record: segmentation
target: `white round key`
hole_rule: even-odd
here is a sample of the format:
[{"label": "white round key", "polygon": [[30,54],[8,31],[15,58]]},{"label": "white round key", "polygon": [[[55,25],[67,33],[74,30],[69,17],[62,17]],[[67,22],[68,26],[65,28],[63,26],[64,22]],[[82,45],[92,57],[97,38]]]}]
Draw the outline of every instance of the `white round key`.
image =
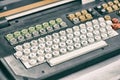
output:
[{"label": "white round key", "polygon": [[75,37],[74,39],[73,37],[73,41],[76,43],[80,42],[80,38],[79,37]]},{"label": "white round key", "polygon": [[76,43],[75,42],[74,47],[77,49],[81,48],[81,44],[80,43]]},{"label": "white round key", "polygon": [[86,34],[87,32],[87,30],[86,29],[82,29],[79,31],[83,34]]},{"label": "white round key", "polygon": [[106,23],[108,25],[112,25],[113,24],[111,20],[107,20]]},{"label": "white round key", "polygon": [[44,43],[45,42],[45,38],[39,38],[38,41],[40,43]]},{"label": "white round key", "polygon": [[102,39],[107,39],[108,37],[108,35],[106,34],[101,34]]},{"label": "white round key", "polygon": [[66,41],[67,39],[67,37],[65,36],[61,36],[60,39],[62,41]]},{"label": "white round key", "polygon": [[52,34],[53,38],[59,38],[59,34],[58,33],[54,33]]},{"label": "white round key", "polygon": [[101,28],[99,29],[101,33],[106,33],[107,32],[105,28]]},{"label": "white round key", "polygon": [[67,38],[69,39],[73,39],[74,35],[72,34],[67,34]]},{"label": "white round key", "polygon": [[111,26],[109,25],[107,25],[106,28],[108,31],[113,30]]},{"label": "white round key", "polygon": [[46,46],[50,46],[48,47],[52,46],[53,42],[51,41],[47,41],[46,44]]},{"label": "white round key", "polygon": [[52,55],[55,57],[59,56],[60,55],[59,51],[53,51]]},{"label": "white round key", "polygon": [[58,50],[59,48],[59,46],[55,44],[53,45],[52,46],[53,51],[54,50]]},{"label": "white round key", "polygon": [[21,58],[23,54],[23,52],[19,51],[18,51],[14,54],[16,57],[17,58]]},{"label": "white round key", "polygon": [[29,55],[31,53],[30,49],[24,49],[23,52],[25,55]]},{"label": "white round key", "polygon": [[116,31],[112,30],[107,32],[109,36],[109,37],[113,37],[113,36],[117,35]]},{"label": "white round key", "polygon": [[60,41],[60,39],[55,38],[54,40],[53,38],[53,43],[56,44],[58,44]]},{"label": "white round key", "polygon": [[25,55],[24,55],[19,59],[25,62],[29,60],[29,57]]},{"label": "white round key", "polygon": [[93,22],[90,21],[86,22],[87,27],[92,27],[92,23]]},{"label": "white round key", "polygon": [[67,52],[66,48],[61,48],[60,51],[61,55],[62,54],[68,53]]},{"label": "white round key", "polygon": [[94,25],[94,27],[93,25],[94,29],[98,30],[100,27],[99,25]]},{"label": "white round key", "polygon": [[29,59],[29,64],[33,66],[35,66],[37,64],[37,60],[33,59],[31,59],[30,61]]},{"label": "white round key", "polygon": [[33,40],[30,42],[32,46],[37,46],[38,45],[38,41],[37,40]]},{"label": "white round key", "polygon": [[60,36],[65,36],[66,35],[66,31],[63,30],[59,32]]},{"label": "white round key", "polygon": [[79,27],[80,25],[80,29],[86,29],[86,25],[84,24],[80,24]]},{"label": "white round key", "polygon": [[75,31],[79,31],[79,29],[80,31],[79,26],[74,26],[73,29]]},{"label": "white round key", "polygon": [[73,45],[73,41],[69,39],[66,41],[67,46],[68,45]]},{"label": "white round key", "polygon": [[80,32],[79,31],[75,31],[74,34],[75,36],[79,37],[80,36]]},{"label": "white round key", "polygon": [[95,40],[97,41],[100,41],[101,39],[101,37],[99,36],[95,36]]},{"label": "white round key", "polygon": [[82,46],[87,46],[88,44],[89,43],[85,40],[84,40],[82,41],[81,42]]},{"label": "white round key", "polygon": [[103,17],[99,17],[101,18],[98,18],[99,22],[105,22],[105,19]]},{"label": "white round key", "polygon": [[100,32],[98,30],[94,30],[93,33],[95,35],[100,35]]},{"label": "white round key", "polygon": [[105,22],[101,22],[103,23],[100,23],[101,28],[102,27],[106,27],[106,23]]},{"label": "white round key", "polygon": [[45,62],[45,58],[43,56],[39,56],[37,59],[38,62],[41,63]]},{"label": "white round key", "polygon": [[18,51],[22,51],[23,50],[23,46],[21,45],[19,45],[15,47],[15,50]]},{"label": "white round key", "polygon": [[52,36],[51,35],[47,35],[45,38],[47,42],[48,41],[52,40]]},{"label": "white round key", "polygon": [[73,51],[74,49],[74,47],[72,46],[67,46],[67,50],[69,51]]},{"label": "white round key", "polygon": [[86,35],[80,35],[80,39],[82,40],[86,40],[87,39]]},{"label": "white round key", "polygon": [[95,42],[94,38],[88,38],[88,41],[90,44]]},{"label": "white round key", "polygon": [[40,56],[44,56],[44,50],[41,50],[41,49],[37,51],[37,55]]},{"label": "white round key", "polygon": [[92,20],[92,23],[95,25],[99,24],[98,20],[97,19],[93,19],[95,20]]},{"label": "white round key", "polygon": [[29,56],[30,59],[34,59],[38,57],[37,56],[36,53],[30,53]]},{"label": "white round key", "polygon": [[93,31],[93,27],[87,27],[88,32],[92,32]]},{"label": "white round key", "polygon": [[36,52],[38,50],[38,46],[33,46],[30,48],[32,52]]},{"label": "white round key", "polygon": [[45,47],[45,43],[41,43],[38,45],[39,49],[44,49]]},{"label": "white round key", "polygon": [[47,60],[52,58],[52,54],[47,53],[46,55],[45,53],[45,57]]},{"label": "white round key", "polygon": [[51,53],[51,51],[52,51],[50,47],[46,47],[45,49],[45,53]]},{"label": "white round key", "polygon": [[60,41],[59,46],[62,48],[66,47],[66,43],[65,42],[61,42]]},{"label": "white round key", "polygon": [[27,49],[31,47],[30,43],[24,43],[23,46],[26,50]]},{"label": "white round key", "polygon": [[92,38],[93,37],[93,33],[89,32],[88,31],[87,36],[88,38]]},{"label": "white round key", "polygon": [[67,28],[66,31],[68,34],[74,33],[73,32],[72,28]]}]

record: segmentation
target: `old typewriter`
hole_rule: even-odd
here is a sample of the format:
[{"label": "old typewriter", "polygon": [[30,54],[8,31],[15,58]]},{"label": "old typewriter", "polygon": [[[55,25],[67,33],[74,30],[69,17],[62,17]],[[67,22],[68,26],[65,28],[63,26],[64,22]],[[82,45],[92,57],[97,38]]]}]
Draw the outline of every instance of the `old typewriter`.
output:
[{"label": "old typewriter", "polygon": [[82,0],[2,0],[0,6],[0,53],[4,55],[12,54],[6,57],[1,58],[1,62],[5,67],[8,72],[12,77],[12,79],[19,80],[39,80],[49,78],[48,80],[53,80],[48,77],[50,77],[60,73],[64,74],[64,72],[69,70],[73,70],[86,65],[94,61],[99,60],[103,58],[107,58],[107,56],[115,56],[119,54],[120,50],[120,29],[119,31],[120,25],[119,19],[120,13],[120,0],[87,0],[90,2],[86,3],[82,2]]}]

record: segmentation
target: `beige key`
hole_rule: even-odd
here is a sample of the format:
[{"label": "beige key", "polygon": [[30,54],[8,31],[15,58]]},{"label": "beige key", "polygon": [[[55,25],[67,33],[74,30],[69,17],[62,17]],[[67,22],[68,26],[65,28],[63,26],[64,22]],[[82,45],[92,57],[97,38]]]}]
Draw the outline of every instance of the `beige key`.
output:
[{"label": "beige key", "polygon": [[117,5],[113,5],[112,7],[114,11],[119,10],[119,9]]},{"label": "beige key", "polygon": [[72,19],[76,17],[75,16],[74,14],[69,14],[68,16],[70,20],[74,20]]},{"label": "beige key", "polygon": [[88,13],[87,10],[83,10],[80,12],[84,15],[86,15]]},{"label": "beige key", "polygon": [[109,7],[110,6],[113,6],[114,4],[114,3],[110,1],[111,2],[108,2]]},{"label": "beige key", "polygon": [[86,14],[87,21],[88,20],[89,20],[93,18],[91,14]]},{"label": "beige key", "polygon": [[108,15],[107,14],[104,18],[106,19],[104,20],[111,20],[111,17]]},{"label": "beige key", "polygon": [[81,21],[82,22],[86,21],[86,17],[85,16],[81,16],[79,17]]},{"label": "beige key", "polygon": [[74,14],[78,17],[82,16],[81,15],[81,12],[77,12]]},{"label": "beige key", "polygon": [[119,4],[119,1],[117,0],[112,1],[116,4]]},{"label": "beige key", "polygon": [[108,4],[105,3],[103,4],[102,5],[105,10],[108,6]]},{"label": "beige key", "polygon": [[107,11],[110,13],[114,11],[113,10],[111,7],[107,7]]}]

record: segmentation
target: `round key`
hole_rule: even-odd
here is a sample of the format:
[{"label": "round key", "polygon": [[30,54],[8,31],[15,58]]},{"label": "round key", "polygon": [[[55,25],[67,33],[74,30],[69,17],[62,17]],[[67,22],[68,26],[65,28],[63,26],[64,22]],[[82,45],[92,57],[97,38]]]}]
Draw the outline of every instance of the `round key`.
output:
[{"label": "round key", "polygon": [[72,46],[67,46],[67,50],[69,51],[73,51],[74,49],[74,47]]},{"label": "round key", "polygon": [[52,34],[53,38],[58,38],[59,36],[59,34],[58,33],[54,33]]},{"label": "round key", "polygon": [[23,52],[19,51],[18,51],[14,54],[16,57],[17,58],[21,58],[23,54]]},{"label": "round key", "polygon": [[88,38],[88,41],[90,44],[95,42],[94,38]]},{"label": "round key", "polygon": [[83,10],[80,12],[84,15],[88,13],[87,10]]},{"label": "round key", "polygon": [[72,34],[67,34],[67,38],[69,39],[73,39],[74,35]]},{"label": "round key", "polygon": [[38,31],[35,31],[31,33],[34,35],[32,36],[36,37],[40,35]]},{"label": "round key", "polygon": [[23,51],[24,55],[29,55],[31,53],[30,49],[24,49]]},{"label": "round key", "polygon": [[80,29],[85,29],[87,27],[85,26],[87,25],[83,24],[78,25],[80,26]]},{"label": "round key", "polygon": [[97,41],[100,41],[101,39],[101,37],[99,36],[95,36],[95,40]]},{"label": "round key", "polygon": [[60,25],[62,27],[67,27],[68,25],[67,26],[66,22],[61,22]]},{"label": "round key", "polygon": [[80,22],[79,18],[75,17],[76,18],[73,18],[74,25],[75,24],[81,23]]},{"label": "round key", "polygon": [[73,14],[69,14],[68,16],[71,21],[73,18],[75,18],[75,15]]},{"label": "round key", "polygon": [[29,59],[29,64],[33,66],[37,64],[37,60],[33,59],[31,59],[30,61]]},{"label": "round key", "polygon": [[23,46],[26,50],[27,49],[31,47],[30,43],[24,43]]},{"label": "round key", "polygon": [[111,20],[111,17],[108,15],[107,14],[104,18],[106,19],[104,20]]},{"label": "round key", "polygon": [[44,43],[45,42],[45,38],[39,38],[38,41],[40,43]]},{"label": "round key", "polygon": [[74,36],[79,37],[80,36],[80,32],[79,31],[75,31],[74,34]]},{"label": "round key", "polygon": [[52,51],[50,47],[46,47],[45,49],[45,53],[51,53],[51,51]]},{"label": "round key", "polygon": [[92,32],[93,31],[93,27],[87,27],[88,32]]},{"label": "round key", "polygon": [[73,41],[69,39],[66,41],[67,46],[68,45],[73,45]]},{"label": "round key", "polygon": [[16,38],[18,37],[21,36],[21,32],[19,31],[18,31],[14,32],[15,39]]},{"label": "round key", "polygon": [[32,46],[37,46],[38,45],[38,41],[37,40],[33,40],[30,42]]},{"label": "round key", "polygon": [[81,41],[81,43],[82,46],[87,46],[88,44],[89,43],[85,40]]},{"label": "round key", "polygon": [[79,31],[83,34],[86,34],[87,32],[87,30],[86,29],[82,29]]},{"label": "round key", "polygon": [[36,46],[32,46],[31,49],[32,52],[36,52],[38,49],[38,47]]},{"label": "round key", "polygon": [[101,33],[97,30],[94,30],[93,33],[95,35],[99,35]]},{"label": "round key", "polygon": [[52,58],[52,54],[47,53],[46,55],[45,53],[45,58],[48,60]]},{"label": "round key", "polygon": [[66,31],[68,34],[74,33],[73,32],[72,28],[67,28]]},{"label": "round key", "polygon": [[28,33],[26,34],[25,35],[26,39],[31,39],[32,37],[32,35]]},{"label": "round key", "polygon": [[59,46],[62,48],[66,47],[66,43],[65,42],[61,42],[60,41]]},{"label": "round key", "polygon": [[106,28],[108,31],[112,30],[112,27],[109,25],[107,25]]},{"label": "round key", "polygon": [[52,47],[53,42],[52,41],[48,41],[47,40],[46,45],[50,47],[51,45]]},{"label": "round key", "polygon": [[40,56],[44,56],[44,50],[41,49],[37,51],[37,55]]},{"label": "round key", "polygon": [[101,27],[106,27],[106,23],[103,22],[101,23],[100,24]]},{"label": "round key", "polygon": [[60,51],[61,55],[62,54],[68,53],[67,52],[66,48],[61,48]]},{"label": "round key", "polygon": [[92,19],[92,23],[95,25],[99,24],[97,19],[94,19],[93,21]]},{"label": "round key", "polygon": [[53,51],[52,55],[55,57],[59,56],[60,55],[59,51]]},{"label": "round key", "polygon": [[51,35],[47,35],[45,38],[47,42],[48,41],[52,40],[52,36]]},{"label": "round key", "polygon": [[41,43],[38,45],[39,49],[44,49],[45,47],[45,43]]},{"label": "round key", "polygon": [[99,4],[96,8],[98,9],[96,10],[101,10],[102,8],[101,4],[100,6]]},{"label": "round key", "polygon": [[47,33],[45,28],[42,29],[41,28],[39,32],[42,34],[46,34]]},{"label": "round key", "polygon": [[55,44],[53,45],[52,46],[53,51],[54,50],[58,50],[59,48],[59,46]]},{"label": "round key", "polygon": [[79,37],[75,37],[74,39],[73,37],[73,41],[76,43],[79,43],[80,41]]},{"label": "round key", "polygon": [[17,44],[18,43],[17,39],[13,38],[9,40],[11,45]]},{"label": "round key", "polygon": [[21,45],[19,45],[15,47],[15,50],[18,51],[22,51],[23,50],[23,46]]},{"label": "round key", "polygon": [[39,25],[35,25],[37,26],[35,27],[37,31],[39,31],[43,28],[41,24],[37,24]]},{"label": "round key", "polygon": [[105,3],[101,5],[104,6],[102,7],[106,9],[108,6],[109,5]]},{"label": "round key", "polygon": [[86,35],[80,35],[80,39],[82,40],[86,40],[87,39]]},{"label": "round key", "polygon": [[98,18],[99,22],[105,22],[105,21],[103,17],[99,17],[101,18]]},{"label": "round key", "polygon": [[81,16],[81,12],[77,12],[74,14],[78,17]]},{"label": "round key", "polygon": [[93,33],[89,32],[87,33],[87,37],[92,38],[93,37]]},{"label": "round key", "polygon": [[91,21],[87,21],[89,22],[86,22],[87,27],[91,27],[92,26],[92,22]]},{"label": "round key", "polygon": [[66,31],[63,30],[58,33],[62,36],[65,36],[66,35]]},{"label": "round key", "polygon": [[30,59],[34,59],[38,57],[37,56],[36,53],[30,53],[29,56]]},{"label": "round key", "polygon": [[60,41],[60,39],[56,39],[58,38],[54,39],[53,38],[53,43],[56,44],[58,44]]},{"label": "round key", "polygon": [[94,25],[94,27],[93,25],[94,29],[98,30],[100,27],[99,25]]},{"label": "round key", "polygon": [[112,7],[108,7],[106,8],[109,13],[113,12],[113,11]]},{"label": "round key", "polygon": [[57,17],[56,22],[59,23],[63,22],[62,18],[58,18]]},{"label": "round key", "polygon": [[67,39],[67,37],[65,36],[61,36],[60,39],[62,41],[66,41]]},{"label": "round key", "polygon": [[111,20],[107,20],[106,23],[108,25],[112,25],[113,24]]},{"label": "round key", "polygon": [[17,38],[19,42],[23,42],[25,40],[24,36],[18,36],[18,38]]},{"label": "round key", "polygon": [[15,37],[14,36],[13,34],[7,34],[6,36],[7,40],[9,40]]},{"label": "round key", "polygon": [[53,28],[56,30],[57,30],[61,27],[60,26],[59,24],[55,24],[54,26],[53,24]]},{"label": "round key", "polygon": [[77,49],[81,48],[81,44],[80,43],[76,43],[75,42],[74,47]]},{"label": "round key", "polygon": [[79,26],[74,26],[73,29],[75,31],[79,31],[79,29],[80,31]]},{"label": "round key", "polygon": [[108,35],[106,34],[101,34],[102,39],[107,39],[108,37]]},{"label": "round key", "polygon": [[52,32],[53,31],[53,27],[52,26],[48,26],[47,28],[46,26],[46,30],[49,32]]},{"label": "round key", "polygon": [[19,59],[25,62],[29,60],[29,57],[25,55],[24,55]]},{"label": "round key", "polygon": [[111,6],[114,4],[111,0],[109,3],[108,1],[108,5]]},{"label": "round key", "polygon": [[45,58],[43,56],[39,56],[37,59],[38,62],[41,63],[45,62]]},{"label": "round key", "polygon": [[104,28],[100,28],[100,32],[102,33],[106,33],[106,29]]}]

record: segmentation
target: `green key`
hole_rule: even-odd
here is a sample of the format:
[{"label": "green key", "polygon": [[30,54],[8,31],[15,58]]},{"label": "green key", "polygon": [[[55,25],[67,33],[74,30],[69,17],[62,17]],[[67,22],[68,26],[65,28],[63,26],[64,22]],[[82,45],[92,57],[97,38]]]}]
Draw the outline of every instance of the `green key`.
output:
[{"label": "green key", "polygon": [[57,18],[56,21],[57,23],[61,23],[63,20],[61,18]]},{"label": "green key", "polygon": [[14,38],[13,34],[7,34],[6,37],[7,40],[12,40],[10,39]]},{"label": "green key", "polygon": [[36,27],[29,27],[29,32],[31,33],[35,31],[36,31],[35,28]]},{"label": "green key", "polygon": [[38,31],[42,29],[43,28],[42,25],[36,25],[36,30]]},{"label": "green key", "polygon": [[14,31],[14,35],[17,39],[17,37],[21,36],[21,32],[20,31],[16,31],[15,33]]},{"label": "green key", "polygon": [[26,35],[28,32],[29,34],[28,29],[24,29],[20,32],[24,35]]},{"label": "green key", "polygon": [[45,28],[49,26],[49,23],[48,22],[44,22],[43,25],[44,29]]},{"label": "green key", "polygon": [[49,22],[51,26],[52,24],[52,26],[56,24],[55,20],[50,20]]}]

